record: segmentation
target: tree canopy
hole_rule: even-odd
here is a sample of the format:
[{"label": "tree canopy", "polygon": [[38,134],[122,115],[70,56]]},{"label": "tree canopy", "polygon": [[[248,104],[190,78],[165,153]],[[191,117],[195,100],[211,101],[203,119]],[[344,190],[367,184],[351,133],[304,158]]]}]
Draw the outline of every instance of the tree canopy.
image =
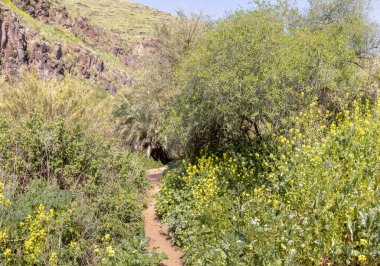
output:
[{"label": "tree canopy", "polygon": [[176,129],[168,129],[178,132],[173,141],[182,135],[181,141],[198,150],[210,146],[221,146],[232,139],[254,138],[285,127],[289,117],[302,110],[314,99],[318,97],[320,105],[333,112],[339,111],[343,105],[362,95],[370,84],[368,63],[379,42],[375,26],[368,18],[366,1],[323,1],[311,0],[309,10],[304,14],[286,4],[271,5],[260,3],[253,10],[237,12],[223,20],[201,41],[187,54],[177,70],[178,102],[171,112],[172,122],[168,125],[175,125]]}]

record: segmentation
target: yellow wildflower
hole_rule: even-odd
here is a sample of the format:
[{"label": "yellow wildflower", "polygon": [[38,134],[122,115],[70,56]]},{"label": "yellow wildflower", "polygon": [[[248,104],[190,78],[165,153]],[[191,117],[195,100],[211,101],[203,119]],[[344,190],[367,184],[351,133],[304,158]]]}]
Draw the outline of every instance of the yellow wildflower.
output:
[{"label": "yellow wildflower", "polygon": [[9,259],[12,255],[12,250],[10,248],[6,248],[8,249],[5,249],[4,254],[5,258]]},{"label": "yellow wildflower", "polygon": [[75,241],[71,241],[69,245],[72,249],[76,249],[78,246],[78,245]]},{"label": "yellow wildflower", "polygon": [[52,265],[57,265],[58,258],[58,254],[56,252],[52,252],[52,253],[49,259],[49,264]]},{"label": "yellow wildflower", "polygon": [[0,232],[0,243],[3,242],[5,242],[7,240],[8,236],[6,233],[2,232]]},{"label": "yellow wildflower", "polygon": [[94,251],[95,253],[99,253],[100,251],[98,246],[96,245],[94,245]]},{"label": "yellow wildflower", "polygon": [[368,241],[365,239],[360,239],[360,245],[365,247],[368,246]]},{"label": "yellow wildflower", "polygon": [[366,263],[367,261],[367,257],[364,255],[359,255],[358,260],[359,263],[362,264]]},{"label": "yellow wildflower", "polygon": [[11,204],[11,203],[10,199],[6,199],[5,202],[5,206],[9,207]]},{"label": "yellow wildflower", "polygon": [[114,257],[115,256],[115,252],[111,246],[108,246],[106,249],[106,254],[110,257]]},{"label": "yellow wildflower", "polygon": [[107,235],[106,233],[103,239],[105,242],[109,242],[110,240],[110,234],[107,233]]}]

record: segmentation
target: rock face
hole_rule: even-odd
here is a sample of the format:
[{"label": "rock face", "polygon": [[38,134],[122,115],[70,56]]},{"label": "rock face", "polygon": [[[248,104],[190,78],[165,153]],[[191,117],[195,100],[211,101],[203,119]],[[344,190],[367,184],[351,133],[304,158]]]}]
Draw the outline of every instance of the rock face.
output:
[{"label": "rock face", "polygon": [[83,17],[77,18],[74,19],[70,17],[66,7],[61,5],[58,1],[54,0],[15,0],[14,4],[34,18],[42,22],[61,26],[71,31],[72,33],[83,41],[87,41],[98,42],[102,33],[101,30],[93,26],[89,23],[87,18]]},{"label": "rock face", "polygon": [[[79,38],[83,41],[87,41],[85,40],[87,39],[91,40],[94,44],[100,41],[100,35],[102,34],[100,30],[90,25],[87,18],[83,17],[76,19],[74,21],[69,28],[71,32],[72,32]],[[105,45],[107,44],[102,44]]]},{"label": "rock face", "polygon": [[59,43],[58,43],[56,48],[55,51],[55,59],[60,60],[62,57],[62,45]]},{"label": "rock face", "polygon": [[0,26],[1,24],[0,41],[1,45],[0,48],[1,60],[5,67],[8,71],[10,75],[15,75],[19,67],[27,61],[26,52],[26,43],[24,31],[15,15],[9,12],[9,10],[0,7],[0,12],[3,13],[7,12],[9,14],[3,17],[0,16]]},{"label": "rock face", "polygon": [[[52,45],[42,39],[37,32],[29,28],[24,28],[16,14],[6,7],[0,4],[0,60],[1,68],[3,73],[12,77],[16,77],[22,67],[33,68],[37,69],[42,78],[54,78],[61,79],[68,73],[88,79],[92,80],[108,91],[115,92],[122,87],[130,85],[133,81],[133,77],[122,72],[109,70],[100,56],[93,52],[79,45],[66,45],[59,43]],[[40,19],[47,19],[51,14],[48,10],[49,5],[45,1],[37,2],[36,6],[27,10]],[[81,29],[89,30],[89,34],[96,34],[86,27],[84,21]],[[63,16],[56,18],[60,21],[66,21],[65,12]],[[23,0],[24,8],[28,6],[29,1]]]},{"label": "rock face", "polygon": [[[69,32],[79,39],[76,44],[61,40],[57,43],[47,41],[41,36],[41,32],[36,31],[28,25],[22,23],[14,12],[5,4],[0,3],[0,68],[3,73],[12,76],[17,76],[21,67],[36,68],[43,78],[56,78],[61,79],[68,74],[82,77],[93,81],[108,91],[114,92],[125,86],[130,86],[134,81],[134,76],[129,71],[144,67],[143,56],[153,53],[159,44],[157,40],[153,38],[141,39],[130,45],[123,44],[117,37],[90,24],[87,18],[71,18],[69,13],[60,0],[13,0],[14,5],[27,13],[33,18],[41,23],[52,25]],[[110,67],[106,65],[101,56],[94,52],[99,50],[115,57],[127,68]]]},{"label": "rock face", "polygon": [[105,40],[99,37],[101,36],[108,35],[104,32],[103,32],[98,28],[91,25],[86,17],[75,18],[71,18],[65,6],[62,6],[60,2],[56,0],[14,0],[15,5],[21,9],[26,12],[31,16],[41,22],[50,24],[60,26],[69,30],[77,37],[84,42],[93,45],[101,46],[109,49],[109,43]]},{"label": "rock face", "polygon": [[89,79],[91,76],[95,76],[99,73],[103,72],[105,69],[104,64],[102,60],[99,56],[91,54],[90,52],[83,50],[81,50],[81,51],[78,58],[78,62],[79,70],[80,74]]},{"label": "rock face", "polygon": [[46,23],[63,25],[67,27],[71,26],[71,21],[68,13],[65,7],[59,4],[59,2],[55,0],[13,0],[14,4],[26,12],[34,18],[42,22]]},{"label": "rock face", "polygon": [[28,60],[28,65],[34,65],[38,70],[42,77],[45,78],[55,77],[59,79],[63,78],[65,74],[65,66],[63,62],[58,59],[51,56],[51,48],[48,42],[40,42],[42,43],[37,42],[37,43],[32,44]]}]

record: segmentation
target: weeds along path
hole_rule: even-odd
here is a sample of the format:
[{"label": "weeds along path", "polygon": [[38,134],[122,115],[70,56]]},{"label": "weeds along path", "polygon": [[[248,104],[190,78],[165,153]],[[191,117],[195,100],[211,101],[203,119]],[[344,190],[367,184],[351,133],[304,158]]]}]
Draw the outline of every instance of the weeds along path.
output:
[{"label": "weeds along path", "polygon": [[180,266],[184,265],[182,259],[182,255],[181,251],[172,246],[171,242],[171,238],[169,234],[167,225],[161,223],[156,213],[156,208],[155,206],[156,202],[155,195],[159,192],[160,188],[160,180],[163,172],[166,168],[160,168],[158,169],[147,170],[147,177],[149,182],[152,186],[148,196],[148,205],[147,209],[143,211],[144,223],[145,231],[145,235],[149,240],[149,244],[150,244],[148,248],[150,251],[154,251],[158,253],[164,253],[168,256],[167,260],[162,261],[161,266]]}]

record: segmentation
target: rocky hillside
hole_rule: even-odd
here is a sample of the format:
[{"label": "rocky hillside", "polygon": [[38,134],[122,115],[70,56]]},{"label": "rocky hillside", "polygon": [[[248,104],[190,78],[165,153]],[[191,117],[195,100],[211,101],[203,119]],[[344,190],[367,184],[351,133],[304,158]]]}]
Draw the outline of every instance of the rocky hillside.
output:
[{"label": "rocky hillside", "polygon": [[[135,79],[141,65],[141,56],[146,53],[153,52],[158,41],[151,36],[154,25],[170,18],[170,15],[143,6],[124,1],[102,1],[102,14],[92,11],[92,7],[99,6],[98,1],[92,0],[79,1],[69,0],[62,1],[54,0],[1,0],[0,5],[1,42],[0,51],[1,72],[8,77],[17,77],[22,69],[36,69],[44,79],[54,77],[60,79],[68,75],[74,75],[91,80],[108,91],[113,92],[131,84]],[[121,7],[115,12],[117,6]]]},{"label": "rocky hillside", "polygon": [[125,0],[105,0],[101,1],[95,0],[61,0],[67,6],[70,13],[78,17],[85,17],[89,19],[90,23],[116,36],[122,41],[129,42],[139,40],[150,36],[155,24],[162,22],[162,20],[172,19],[170,15],[152,8]]}]

